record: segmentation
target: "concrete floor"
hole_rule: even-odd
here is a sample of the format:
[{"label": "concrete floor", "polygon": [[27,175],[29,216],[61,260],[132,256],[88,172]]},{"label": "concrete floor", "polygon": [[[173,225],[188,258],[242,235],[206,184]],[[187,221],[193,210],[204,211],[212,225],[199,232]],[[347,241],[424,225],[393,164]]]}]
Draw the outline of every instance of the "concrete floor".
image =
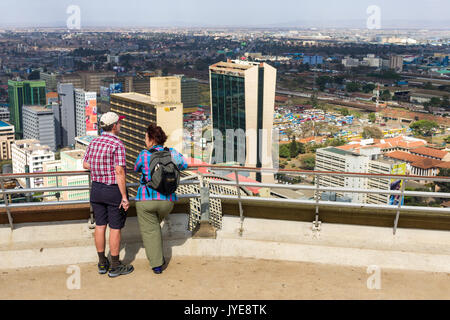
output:
[{"label": "concrete floor", "polygon": [[370,276],[366,268],[295,262],[229,258],[177,257],[170,259],[167,268],[161,276],[152,273],[146,260],[137,260],[133,262],[135,270],[132,274],[111,280],[107,275],[98,275],[95,263],[80,264],[80,290],[68,290],[66,283],[71,275],[66,272],[68,266],[45,267],[0,271],[0,299],[144,299],[178,300],[182,299],[201,300],[212,299],[237,300],[282,299],[293,300],[316,299],[450,299],[450,274],[393,270],[381,270],[381,290],[371,290],[367,288],[367,280]]}]

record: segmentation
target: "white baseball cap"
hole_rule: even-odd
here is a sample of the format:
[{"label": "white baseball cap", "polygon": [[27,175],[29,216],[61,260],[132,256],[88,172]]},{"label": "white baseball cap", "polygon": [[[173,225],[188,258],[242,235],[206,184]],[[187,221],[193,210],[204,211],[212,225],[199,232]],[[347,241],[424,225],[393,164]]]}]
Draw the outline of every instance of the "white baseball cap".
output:
[{"label": "white baseball cap", "polygon": [[113,112],[108,112],[101,117],[100,122],[101,127],[106,127],[116,123],[126,118],[124,116],[120,116]]}]

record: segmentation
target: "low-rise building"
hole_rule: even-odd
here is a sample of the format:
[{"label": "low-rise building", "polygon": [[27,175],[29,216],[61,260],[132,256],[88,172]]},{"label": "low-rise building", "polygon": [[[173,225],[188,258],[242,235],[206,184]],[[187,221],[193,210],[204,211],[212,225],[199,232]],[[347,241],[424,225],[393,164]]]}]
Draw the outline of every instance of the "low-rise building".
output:
[{"label": "low-rise building", "polygon": [[[83,166],[83,161],[85,153],[85,150],[72,150],[61,152],[61,159],[58,161],[54,161],[46,163],[46,169],[52,170],[48,172],[63,171],[84,171]],[[89,186],[89,175],[79,175],[77,176],[68,176],[58,177],[58,179],[49,177],[44,178],[44,186],[48,187],[65,186],[63,187],[80,186]],[[72,191],[66,191],[60,192],[59,201],[66,201],[89,200],[89,189],[84,190]],[[47,201],[56,201],[57,199],[54,192],[46,194],[48,195]]]},{"label": "low-rise building", "polygon": [[[49,146],[41,145],[39,141],[34,139],[27,139],[14,141],[16,142],[11,145],[12,153],[13,173],[26,173],[27,167],[29,173],[44,172],[43,168],[43,164],[48,161],[55,161],[55,155]],[[36,188],[43,187],[44,183],[43,178],[32,178],[30,181],[30,188]],[[17,180],[22,186],[26,186],[26,179],[22,178]]]},{"label": "low-rise building", "polygon": [[[333,147],[318,149],[316,153],[316,171],[341,172],[346,172],[366,174],[397,174],[402,175],[406,174],[406,165],[404,162],[383,158],[380,153],[380,148],[374,147],[363,149],[358,153]],[[359,189],[391,190],[392,186],[396,181],[388,178],[358,177],[330,175],[318,177],[316,181],[320,187]],[[337,191],[335,197],[349,199],[354,203],[385,204],[390,204],[391,197],[387,194],[381,194],[346,192],[341,192]]]}]

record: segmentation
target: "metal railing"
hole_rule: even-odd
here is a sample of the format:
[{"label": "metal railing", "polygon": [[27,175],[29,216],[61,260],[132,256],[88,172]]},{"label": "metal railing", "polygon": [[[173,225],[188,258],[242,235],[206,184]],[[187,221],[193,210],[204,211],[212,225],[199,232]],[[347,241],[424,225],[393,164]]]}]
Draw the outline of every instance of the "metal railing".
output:
[{"label": "metal railing", "polygon": [[[221,181],[219,175],[217,180],[210,179],[205,183],[204,176],[210,176],[210,173],[206,174],[199,173],[182,178],[180,184],[185,185],[200,185],[200,193],[188,194],[182,194],[177,197],[181,199],[199,198],[201,202],[201,221],[209,221],[209,199],[236,200],[239,206],[240,226],[240,232],[242,236],[244,218],[243,201],[252,202],[297,204],[302,205],[310,205],[315,207],[315,219],[313,223],[313,228],[318,229],[320,226],[319,215],[321,207],[328,207],[356,209],[394,210],[396,214],[393,224],[393,232],[396,233],[401,211],[436,213],[450,215],[450,208],[445,208],[418,206],[408,206],[403,203],[406,196],[445,198],[450,198],[450,193],[415,191],[405,191],[406,181],[450,182],[450,177],[437,177],[379,174],[293,170],[243,167],[235,167],[203,165],[189,167],[188,171],[204,168],[214,171],[234,173],[235,181]],[[18,203],[14,203],[7,197],[13,194],[26,194],[48,192],[75,191],[90,190],[90,185],[80,186],[47,187],[37,188],[15,189],[5,189],[4,185],[6,180],[25,178],[25,179],[68,176],[87,176],[90,182],[90,171],[77,171],[74,172],[36,173],[0,175],[0,182],[4,203],[0,204],[0,208],[5,208],[11,228],[13,230],[13,222],[10,209],[15,208],[83,204],[88,204],[90,200],[57,201]],[[402,181],[400,190],[368,189],[337,187],[326,187],[320,186],[320,178],[325,176],[376,179],[394,179]],[[398,196],[398,203],[394,205],[384,204],[374,204],[328,201],[321,200],[321,192],[379,194],[393,196]],[[290,185],[270,183],[260,183],[239,181],[239,173],[244,173],[276,174],[285,174],[307,176],[313,176],[315,180],[315,185]],[[282,199],[243,195],[242,187],[270,188],[313,191],[314,195],[313,199]],[[236,187],[236,195],[212,194],[206,184],[232,187]],[[139,187],[135,184],[127,184],[127,187]],[[91,209],[91,219],[93,218]]]}]

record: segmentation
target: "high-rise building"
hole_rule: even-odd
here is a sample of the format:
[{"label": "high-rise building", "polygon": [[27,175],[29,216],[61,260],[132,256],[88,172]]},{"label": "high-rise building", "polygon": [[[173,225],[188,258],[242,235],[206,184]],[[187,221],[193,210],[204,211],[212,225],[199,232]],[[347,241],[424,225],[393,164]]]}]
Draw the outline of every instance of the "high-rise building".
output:
[{"label": "high-rise building", "polygon": [[37,105],[46,106],[46,86],[45,81],[17,81],[9,80],[8,83],[9,104],[10,112],[10,122],[15,128],[16,139],[17,137],[19,139],[23,137],[23,126],[22,109],[23,105]]},{"label": "high-rise building", "polygon": [[0,160],[9,160],[12,158],[11,149],[12,142],[13,144],[15,140],[14,136],[15,132],[14,130],[14,126],[10,125],[10,124],[3,121],[0,121]]},{"label": "high-rise building", "polygon": [[395,71],[402,72],[403,70],[403,56],[397,55],[391,55],[389,61],[389,65],[390,69],[397,70]]},{"label": "high-rise building", "polygon": [[377,58],[374,54],[368,54],[367,57],[364,57],[362,62],[361,64],[371,67],[380,68],[382,67],[382,60],[381,58]]},{"label": "high-rise building", "polygon": [[55,123],[53,111],[51,107],[33,106],[23,106],[23,133],[24,139],[35,139],[39,141],[42,145],[46,145],[50,147],[52,151],[56,151],[55,130]]},{"label": "high-rise building", "polygon": [[[126,117],[121,123],[121,132],[119,137],[123,142],[126,148],[127,156],[127,167],[132,169],[139,154],[145,147],[145,134],[149,124],[154,123],[162,127],[168,137],[166,146],[175,148],[181,152],[182,148],[183,110],[183,105],[179,102],[161,101],[161,96],[158,96],[158,102],[154,101],[152,96],[136,93],[111,94],[111,111]],[[128,171],[127,178],[127,182],[132,183],[138,183],[140,175]],[[132,195],[136,190],[130,189]]]},{"label": "high-rise building", "polygon": [[169,102],[181,103],[181,78],[177,76],[170,76],[166,77],[154,77],[150,78],[150,91],[151,99],[154,103]]},{"label": "high-rise building", "polygon": [[46,72],[40,72],[40,80],[45,81],[47,91],[49,91],[53,92],[57,90],[58,78],[58,74]]},{"label": "high-rise building", "polygon": [[84,86],[83,81],[81,77],[78,73],[75,73],[71,74],[66,74],[59,76],[58,81],[59,84],[72,84],[75,89],[84,89]]},{"label": "high-rise building", "polygon": [[199,84],[198,79],[192,78],[187,78],[183,76],[181,79],[181,101],[183,105],[184,110],[188,110],[193,108],[197,108],[199,104]]},{"label": "high-rise building", "polygon": [[[26,173],[26,167],[27,165],[30,173],[43,172],[43,163],[47,161],[54,161],[55,157],[49,146],[41,145],[38,140],[33,139],[29,140],[17,140],[12,145],[12,155],[13,173]],[[30,188],[42,187],[44,184],[43,178],[30,178]],[[22,186],[26,187],[26,180],[23,178],[17,179]]]},{"label": "high-rise building", "polygon": [[93,135],[98,135],[97,110],[97,92],[87,92],[81,89],[75,89],[75,108],[76,130],[76,136]]},{"label": "high-rise building", "polygon": [[87,71],[77,72],[77,73],[61,75],[58,80],[59,83],[72,83],[75,89],[82,89],[89,92],[96,92],[97,95],[100,95],[100,89],[103,84],[104,80],[108,78],[114,78],[116,75],[116,73],[112,71],[97,72]]},{"label": "high-rise building", "polygon": [[[260,63],[241,61],[230,61],[216,63],[210,67],[210,83],[213,129],[220,131],[223,137],[223,144],[215,138],[214,142],[213,163],[224,163],[237,162],[243,165],[254,167],[273,167],[272,152],[272,136],[276,79],[276,69],[265,63]],[[245,134],[245,142],[237,135],[227,139],[228,130],[239,130]],[[262,180],[258,174],[255,179]],[[230,159],[230,155],[235,157]]]},{"label": "high-rise building", "polygon": [[0,107],[0,121],[9,122],[10,120],[10,112],[8,108],[6,107]]},{"label": "high-rise building", "polygon": [[75,101],[74,88],[72,84],[58,84],[58,93],[59,99],[58,103],[53,105],[54,112],[55,118],[55,131],[56,143],[58,147],[63,147],[70,146],[75,144],[76,130],[76,122]]},{"label": "high-rise building", "polygon": [[141,71],[136,73],[136,75],[119,76],[117,80],[123,83],[123,92],[134,92],[143,94],[150,95],[150,77],[158,77],[162,75],[161,69],[154,71]]}]

